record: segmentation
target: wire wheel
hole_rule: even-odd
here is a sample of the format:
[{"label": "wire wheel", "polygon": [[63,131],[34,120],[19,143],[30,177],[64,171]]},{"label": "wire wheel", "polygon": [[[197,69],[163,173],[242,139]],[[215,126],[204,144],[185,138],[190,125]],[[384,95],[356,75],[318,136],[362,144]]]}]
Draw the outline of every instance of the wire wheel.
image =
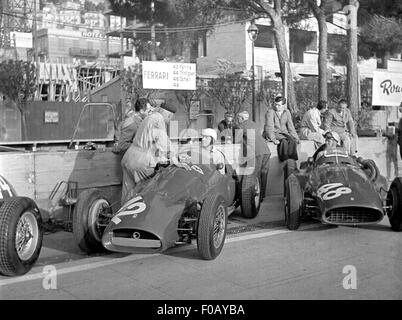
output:
[{"label": "wire wheel", "polygon": [[223,240],[224,240],[226,225],[226,217],[225,208],[221,205],[220,205],[217,210],[215,218],[213,240],[214,246],[217,250],[221,245]]},{"label": "wire wheel", "polygon": [[31,211],[26,211],[20,218],[17,223],[16,234],[16,239],[15,243],[17,255],[22,261],[26,261],[30,259],[33,255],[37,247],[38,242],[39,238],[39,227],[35,216]]}]

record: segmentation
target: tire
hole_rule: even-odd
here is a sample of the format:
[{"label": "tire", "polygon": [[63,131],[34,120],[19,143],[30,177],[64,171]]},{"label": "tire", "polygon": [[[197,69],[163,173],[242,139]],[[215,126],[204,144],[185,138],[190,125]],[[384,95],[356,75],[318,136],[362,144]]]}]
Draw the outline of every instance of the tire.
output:
[{"label": "tire", "polygon": [[285,221],[286,227],[290,230],[296,230],[299,228],[302,214],[303,196],[299,181],[295,175],[290,175],[286,181],[286,185],[285,208]]},{"label": "tire", "polygon": [[[213,260],[219,255],[223,247],[225,241],[226,235],[228,215],[227,208],[224,198],[221,195],[211,194],[205,200],[203,204],[199,218],[197,232],[197,245],[198,251],[201,257],[206,260]],[[218,227],[218,233],[214,232],[216,227]]]},{"label": "tire", "polygon": [[283,190],[284,198],[286,195],[286,181],[289,176],[293,173],[297,172],[297,164],[295,160],[293,159],[288,159],[284,165],[284,169],[283,167],[284,173],[284,192]]},{"label": "tire", "polygon": [[98,189],[87,189],[80,194],[73,213],[73,232],[75,240],[80,249],[88,254],[96,253],[105,251],[101,242],[103,230],[101,230],[97,225],[97,220],[98,220],[100,211],[104,205],[111,206],[105,195]]},{"label": "tire", "polygon": [[[25,197],[14,197],[5,200],[0,209],[0,273],[7,276],[15,276],[22,275],[30,271],[37,260],[41,251],[43,236],[43,224],[39,209],[32,199]],[[20,242],[21,247],[16,248]]]},{"label": "tire", "polygon": [[388,215],[392,230],[397,231],[402,231],[402,178],[399,177],[394,179],[388,192],[387,197],[387,205],[392,206],[392,211]]},{"label": "tire", "polygon": [[260,179],[256,175],[252,174],[252,175],[244,175],[241,181],[240,200],[242,215],[246,218],[255,218],[258,214],[261,202],[261,190]]}]

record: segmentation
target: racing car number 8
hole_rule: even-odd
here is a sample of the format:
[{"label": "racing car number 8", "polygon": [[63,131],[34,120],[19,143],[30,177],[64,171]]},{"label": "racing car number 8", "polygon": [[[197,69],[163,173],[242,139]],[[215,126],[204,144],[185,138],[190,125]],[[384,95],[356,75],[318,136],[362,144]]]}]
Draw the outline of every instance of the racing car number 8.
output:
[{"label": "racing car number 8", "polygon": [[335,199],[341,196],[341,195],[348,194],[352,193],[352,190],[350,188],[346,187],[341,183],[330,183],[332,184],[327,184],[320,187],[317,193],[318,198],[322,196],[323,201],[324,200],[330,200]]},{"label": "racing car number 8", "polygon": [[138,213],[139,213],[143,212],[146,208],[146,204],[141,200],[143,200],[141,196],[134,198],[126,203],[118,212],[113,218],[111,221],[118,225],[121,221],[120,217],[121,218],[122,216],[133,215],[133,218],[136,218]]}]

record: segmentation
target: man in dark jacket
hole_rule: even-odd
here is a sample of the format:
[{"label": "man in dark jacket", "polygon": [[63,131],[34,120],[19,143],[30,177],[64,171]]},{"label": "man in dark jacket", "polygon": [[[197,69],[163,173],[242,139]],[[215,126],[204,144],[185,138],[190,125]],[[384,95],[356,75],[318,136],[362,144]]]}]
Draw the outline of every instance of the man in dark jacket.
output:
[{"label": "man in dark jacket", "polygon": [[225,113],[225,119],[221,121],[218,125],[218,129],[220,134],[219,140],[222,142],[227,142],[231,140],[233,141],[235,129],[236,129],[234,121],[234,113],[229,111]]},{"label": "man in dark jacket", "polygon": [[243,164],[246,163],[248,167],[254,165],[256,175],[260,177],[261,191],[261,202],[265,196],[269,166],[269,159],[271,155],[269,148],[266,142],[262,137],[260,131],[255,123],[249,119],[249,113],[245,111],[239,113],[237,117],[238,123],[238,129],[236,130],[235,143],[242,143],[243,147]]}]

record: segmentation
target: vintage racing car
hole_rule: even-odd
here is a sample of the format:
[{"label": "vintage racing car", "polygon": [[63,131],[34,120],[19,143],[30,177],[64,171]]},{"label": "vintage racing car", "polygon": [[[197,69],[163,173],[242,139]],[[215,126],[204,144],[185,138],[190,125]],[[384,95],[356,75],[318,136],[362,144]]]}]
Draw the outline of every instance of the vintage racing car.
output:
[{"label": "vintage racing car", "polygon": [[22,275],[28,272],[37,260],[41,250],[43,235],[43,228],[42,219],[38,208],[35,202],[31,199],[27,197],[19,197],[10,183],[4,177],[0,175],[0,274],[10,276]]},{"label": "vintage racing car", "polygon": [[374,161],[355,157],[349,156],[340,148],[327,151],[316,160],[312,157],[300,165],[300,171],[296,167],[296,161],[288,160],[284,167],[285,181],[285,220],[287,228],[291,230],[298,229],[303,218],[314,218],[326,224],[339,225],[350,225],[355,226],[379,223],[385,216],[388,216],[393,231],[402,231],[402,178],[395,178],[388,189],[386,178],[382,177]]},{"label": "vintage racing car", "polygon": [[[103,246],[108,250],[118,252],[161,252],[177,244],[191,243],[192,239],[196,239],[199,253],[201,257],[208,260],[216,258],[221,252],[226,236],[228,215],[235,210],[236,206],[241,206],[242,213],[245,217],[252,218],[258,214],[260,203],[260,180],[255,174],[239,176],[229,163],[221,164],[212,164],[201,160],[202,154],[198,145],[187,145],[181,148],[179,159],[189,164],[191,171],[168,164],[160,166],[153,177],[137,185],[132,191],[132,196],[114,215],[110,210],[111,204],[102,192],[96,189],[88,189],[80,194],[73,215],[73,231],[79,247],[88,254],[101,250]],[[218,172],[225,165],[225,174]]]}]

